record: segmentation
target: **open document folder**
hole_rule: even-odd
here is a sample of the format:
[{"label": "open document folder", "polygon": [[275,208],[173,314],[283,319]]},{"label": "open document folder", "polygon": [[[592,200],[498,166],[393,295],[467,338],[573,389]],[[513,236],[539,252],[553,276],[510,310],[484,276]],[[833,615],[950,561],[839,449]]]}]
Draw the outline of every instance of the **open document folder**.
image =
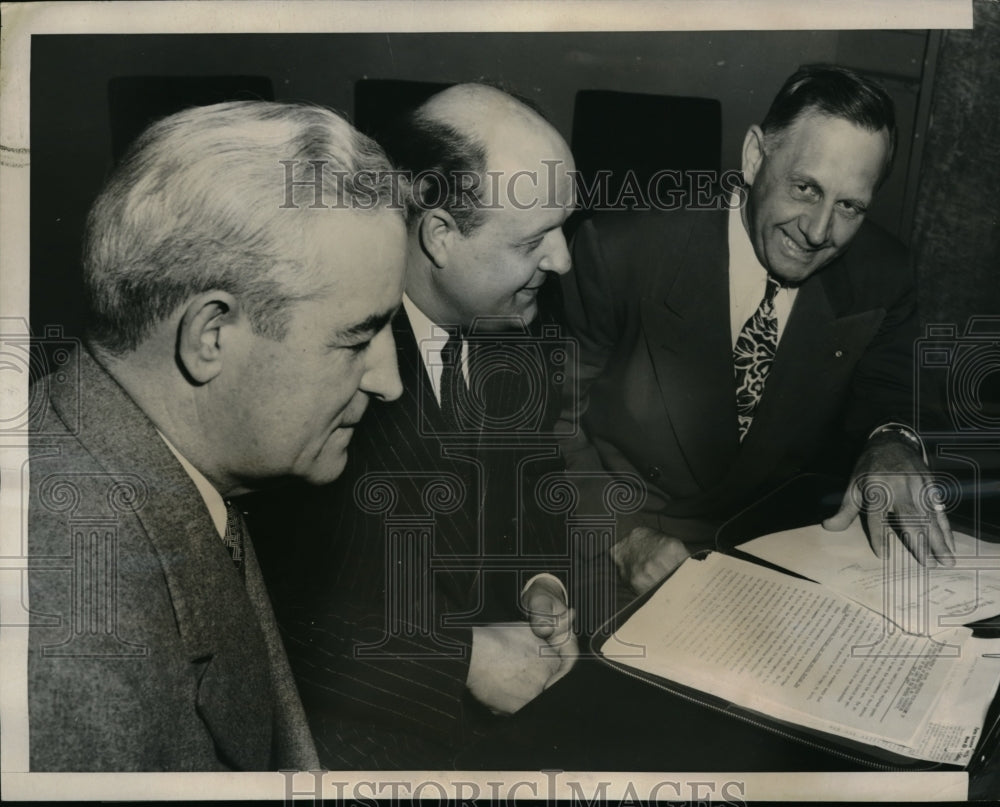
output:
[{"label": "open document folder", "polygon": [[708,694],[782,722],[875,747],[902,756],[964,766],[968,764],[982,732],[987,711],[1000,680],[1000,644],[1000,640],[975,638],[967,627],[947,628],[930,637],[904,633],[876,612],[820,585],[717,552],[687,559],[615,633],[600,651],[614,663]]},{"label": "open document folder", "polygon": [[1000,544],[984,542],[966,534],[955,532],[955,566],[920,565],[893,534],[890,538],[883,559],[875,556],[862,527],[860,518],[843,532],[827,531],[819,524],[763,536],[738,546],[739,550],[815,581],[886,616],[904,631],[921,634],[933,634],[945,629],[1000,615]]}]

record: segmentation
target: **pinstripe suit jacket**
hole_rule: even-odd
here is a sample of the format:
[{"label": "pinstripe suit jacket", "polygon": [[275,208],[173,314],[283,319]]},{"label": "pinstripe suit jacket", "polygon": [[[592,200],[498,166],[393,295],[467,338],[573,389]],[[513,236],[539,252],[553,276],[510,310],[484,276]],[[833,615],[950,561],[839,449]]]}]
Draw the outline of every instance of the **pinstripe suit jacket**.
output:
[{"label": "pinstripe suit jacket", "polygon": [[[543,554],[565,556],[561,524],[533,512],[529,496],[518,496],[514,488],[530,489],[531,479],[560,466],[556,442],[525,452],[505,440],[505,448],[489,447],[479,428],[456,440],[441,439],[444,424],[407,317],[401,309],[393,323],[404,396],[392,403],[373,402],[353,438],[345,471],[335,483],[316,489],[296,488],[294,505],[260,496],[247,504],[255,536],[262,531],[275,538],[260,554],[322,763],[332,768],[450,768],[455,751],[493,718],[465,692],[473,625],[524,618],[516,606],[521,584],[544,565]],[[491,413],[517,410],[529,393],[512,382],[512,374],[497,373],[500,385],[483,391]],[[559,409],[556,395],[536,397],[539,407],[536,433],[555,421]],[[484,567],[484,555],[516,557],[516,572],[495,573]],[[514,472],[526,456],[521,478]]]},{"label": "pinstripe suit jacket", "polygon": [[33,617],[29,633],[28,692],[31,770],[36,771],[184,771],[314,769],[318,762],[253,549],[248,541],[243,585],[194,484],[141,410],[88,353],[82,350],[34,389],[32,401],[44,403],[43,415],[32,427],[29,513],[30,601]]}]

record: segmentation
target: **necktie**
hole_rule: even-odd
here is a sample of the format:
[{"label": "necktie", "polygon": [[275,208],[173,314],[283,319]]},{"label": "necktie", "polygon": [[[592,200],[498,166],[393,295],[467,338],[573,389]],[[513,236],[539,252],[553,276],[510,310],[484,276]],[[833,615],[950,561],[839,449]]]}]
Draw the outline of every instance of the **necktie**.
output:
[{"label": "necktie", "polygon": [[467,402],[467,390],[461,367],[462,344],[463,342],[461,332],[449,334],[449,339],[441,351],[442,370],[440,380],[440,393],[441,409],[449,432],[462,431],[462,411]]},{"label": "necktie", "polygon": [[229,551],[230,555],[240,574],[241,578],[245,577],[244,560],[244,545],[246,538],[246,529],[242,516],[239,511],[228,499],[226,503],[227,516],[225,533],[223,540]]},{"label": "necktie", "polygon": [[738,335],[734,349],[734,363],[737,392],[737,411],[740,443],[744,439],[752,422],[755,410],[763,394],[765,384],[777,347],[777,320],[774,310],[774,299],[781,285],[769,275],[763,299],[755,312],[747,321]]}]

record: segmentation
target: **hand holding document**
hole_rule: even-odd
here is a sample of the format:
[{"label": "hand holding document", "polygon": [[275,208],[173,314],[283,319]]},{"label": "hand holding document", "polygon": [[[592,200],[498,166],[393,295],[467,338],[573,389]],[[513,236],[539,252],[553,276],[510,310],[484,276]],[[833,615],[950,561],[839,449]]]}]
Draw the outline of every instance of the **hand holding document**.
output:
[{"label": "hand holding document", "polygon": [[879,558],[872,551],[859,519],[843,532],[828,531],[817,525],[767,535],[740,545],[737,549],[815,581],[885,616],[907,633],[933,635],[943,630],[1000,614],[1000,545],[982,541],[966,534],[955,532],[955,566],[922,566],[895,536],[890,536],[883,558]]}]

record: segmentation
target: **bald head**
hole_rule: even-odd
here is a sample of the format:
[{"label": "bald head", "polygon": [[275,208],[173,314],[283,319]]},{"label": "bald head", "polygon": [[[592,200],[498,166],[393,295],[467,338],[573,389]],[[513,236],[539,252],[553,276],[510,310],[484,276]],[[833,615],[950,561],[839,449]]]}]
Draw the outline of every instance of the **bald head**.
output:
[{"label": "bald head", "polygon": [[421,213],[434,208],[444,209],[453,215],[462,232],[466,234],[481,223],[485,213],[502,205],[522,203],[532,178],[524,175],[509,189],[507,180],[518,171],[538,175],[557,167],[562,174],[573,169],[572,157],[566,142],[544,117],[524,103],[503,91],[487,85],[468,83],[453,86],[433,96],[410,115],[405,125],[386,141],[386,145],[399,166],[419,181],[415,187],[416,221]]},{"label": "bald head", "polygon": [[525,138],[532,140],[536,148],[555,150],[566,147],[559,133],[537,112],[518,99],[494,87],[478,84],[459,84],[438,93],[418,109],[417,115],[427,120],[446,125],[486,145],[488,154],[492,155],[497,146],[515,143]]},{"label": "bald head", "polygon": [[[519,171],[542,171],[546,164],[542,161],[568,163],[572,159],[567,145],[556,129],[537,112],[507,93],[490,86],[475,84],[460,84],[434,95],[417,113],[426,119],[449,127],[482,146],[486,159],[486,170],[509,176]],[[510,202],[501,194],[507,188],[500,186],[501,198],[485,200],[490,204]],[[498,190],[485,183],[484,194]]]},{"label": "bald head", "polygon": [[561,135],[534,109],[499,89],[479,84],[460,84],[436,94],[412,114],[392,153],[402,169],[411,173],[414,183],[406,288],[408,296],[438,324],[466,324],[483,317],[532,319],[537,312],[536,295],[548,276],[569,271],[569,255],[561,228],[575,206],[575,168],[570,150]]},{"label": "bald head", "polygon": [[496,116],[514,116],[526,121],[539,121],[545,123],[543,118],[526,104],[500,89],[488,85],[472,83],[454,85],[436,94],[426,101],[418,110],[427,117],[450,123],[460,128],[466,128],[471,131],[483,131],[482,123],[485,118]]}]

